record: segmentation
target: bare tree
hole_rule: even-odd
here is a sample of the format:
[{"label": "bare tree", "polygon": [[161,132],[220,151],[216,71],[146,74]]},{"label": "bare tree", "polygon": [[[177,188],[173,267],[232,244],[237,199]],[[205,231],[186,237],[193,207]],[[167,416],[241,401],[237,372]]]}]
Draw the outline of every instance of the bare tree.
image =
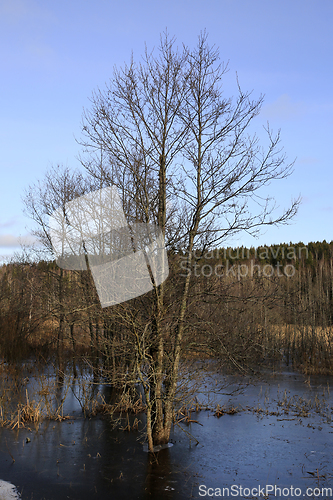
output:
[{"label": "bare tree", "polygon": [[[67,168],[57,166],[50,169],[46,174],[44,180],[34,185],[28,187],[24,196],[23,201],[25,208],[25,214],[35,222],[36,226],[32,229],[32,233],[42,245],[41,249],[37,252],[45,259],[54,259],[49,223],[49,219],[52,213],[60,207],[65,211],[65,207],[66,203],[86,193],[90,188],[80,172],[72,172]],[[49,315],[58,321],[57,344],[57,352],[58,374],[60,382],[63,378],[64,368],[63,348],[64,338],[64,332],[66,324],[66,317],[73,333],[74,318],[76,316],[74,311],[77,307],[77,300],[75,304],[67,297],[71,291],[72,293],[70,280],[65,279],[68,272],[61,268],[54,271],[48,268],[47,272],[52,275],[53,280],[56,284],[55,300]]]},{"label": "bare tree", "polygon": [[[297,210],[298,200],[294,201],[287,210],[276,214],[274,200],[264,194],[269,182],[287,177],[293,169],[281,152],[278,133],[275,137],[267,126],[268,147],[261,148],[257,139],[248,135],[249,126],[260,111],[263,99],[251,100],[249,93],[243,93],[237,80],[238,95],[235,102],[223,97],[222,82],[227,68],[219,63],[219,50],[209,47],[206,34],[201,35],[194,51],[184,47],[179,52],[175,47],[175,42],[165,34],[161,38],[158,56],[146,52],[143,62],[137,65],[133,62],[122,70],[116,71],[106,90],[94,92],[92,99],[92,108],[84,114],[82,144],[90,156],[81,160],[90,177],[86,180],[79,174],[57,169],[47,174],[44,183],[30,187],[24,199],[27,213],[38,225],[35,235],[42,241],[49,256],[52,247],[48,217],[60,207],[65,215],[66,203],[95,189],[115,185],[120,193],[124,212],[130,227],[137,223],[156,223],[162,232],[169,255],[171,272],[167,282],[157,285],[151,272],[152,292],[117,306],[113,314],[97,311],[96,294],[91,293],[91,278],[81,279],[82,293],[87,302],[78,309],[90,309],[87,318],[92,343],[98,348],[98,332],[103,329],[103,349],[111,370],[113,383],[126,385],[140,382],[144,392],[147,412],[147,433],[149,450],[153,452],[154,446],[168,443],[173,418],[183,354],[194,329],[204,317],[208,327],[214,329],[211,310],[222,295],[216,279],[209,284],[195,283],[192,271],[194,251],[203,252],[219,245],[229,237],[241,231],[255,234],[262,226],[287,223]],[[59,321],[58,342],[59,371],[62,367],[62,345],[65,322],[69,325],[74,349],[74,325],[78,312],[77,301],[66,300],[64,272],[61,268],[58,277],[56,315]],[[185,275],[180,268],[177,251],[185,255]],[[201,317],[194,312],[200,305],[202,293],[206,295]],[[122,353],[121,367],[117,375],[116,350]],[[91,312],[92,304],[95,309],[95,320]],[[246,341],[246,350],[254,344]]]},{"label": "bare tree", "polygon": [[[260,111],[263,99],[251,100],[249,93],[243,93],[237,80],[238,95],[236,102],[223,97],[222,82],[227,67],[219,64],[219,51],[208,46],[206,34],[200,34],[197,47],[192,51],[185,47],[179,52],[175,47],[175,41],[165,34],[161,38],[158,55],[146,52],[142,63],[137,64],[132,60],[130,65],[115,73],[106,88],[93,93],[91,109],[85,112],[83,119],[83,138],[81,143],[90,155],[89,161],[83,157],[82,162],[92,176],[103,186],[116,185],[122,196],[123,206],[129,222],[156,222],[162,230],[168,249],[181,249],[186,255],[188,272],[182,279],[177,273],[142,299],[134,301],[133,306],[139,304],[146,309],[138,336],[138,321],[132,332],[136,340],[136,370],[145,392],[147,408],[147,429],[149,450],[153,451],[155,445],[168,443],[169,439],[186,325],[192,276],[191,270],[193,250],[212,248],[236,233],[243,231],[254,234],[263,226],[287,223],[297,211],[299,200],[294,201],[286,211],[276,215],[274,200],[263,192],[271,182],[288,176],[293,171],[279,147],[280,138],[267,128],[268,146],[266,150],[260,147],[257,138],[248,135],[249,126]],[[93,157],[102,151],[103,161]]]}]

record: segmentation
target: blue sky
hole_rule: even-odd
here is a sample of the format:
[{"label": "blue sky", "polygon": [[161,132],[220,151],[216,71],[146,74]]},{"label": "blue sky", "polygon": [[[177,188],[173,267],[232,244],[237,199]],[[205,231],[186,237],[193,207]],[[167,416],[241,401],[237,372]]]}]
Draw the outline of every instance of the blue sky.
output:
[{"label": "blue sky", "polygon": [[80,147],[74,139],[80,137],[80,125],[83,108],[89,108],[89,98],[93,90],[104,85],[112,75],[113,67],[129,62],[132,50],[137,61],[143,52],[145,41],[150,49],[158,45],[160,33],[167,29],[180,43],[195,46],[199,32],[206,29],[209,34],[209,43],[219,46],[222,61],[229,61],[229,71],[225,84],[226,93],[236,95],[235,78],[236,70],[243,90],[253,90],[253,95],[265,94],[265,103],[256,124],[259,135],[267,119],[274,131],[280,128],[284,149],[290,161],[297,157],[294,174],[286,180],[276,182],[269,187],[268,194],[274,195],[281,207],[286,207],[292,198],[302,194],[303,201],[298,215],[290,226],[268,229],[256,240],[245,235],[233,243],[258,246],[271,243],[326,240],[333,241],[332,218],[333,214],[331,142],[333,125],[332,69],[333,37],[331,25],[333,17],[333,2],[329,0],[199,0],[138,1],[77,0],[67,1],[0,0],[0,59],[1,63],[0,96],[0,174],[0,255],[10,255],[21,240],[26,242],[32,222],[23,215],[21,197],[28,186],[42,178],[51,165],[62,164],[75,168]]}]

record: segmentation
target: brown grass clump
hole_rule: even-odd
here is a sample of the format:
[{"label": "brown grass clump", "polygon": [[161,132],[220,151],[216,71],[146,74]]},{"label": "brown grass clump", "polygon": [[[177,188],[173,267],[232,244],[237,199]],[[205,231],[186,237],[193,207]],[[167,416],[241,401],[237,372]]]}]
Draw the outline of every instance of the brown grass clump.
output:
[{"label": "brown grass clump", "polygon": [[106,403],[103,397],[102,403],[93,405],[92,411],[90,413],[91,417],[99,414],[109,415],[126,413],[127,414],[131,413],[134,414],[144,413],[146,410],[146,406],[143,402],[141,393],[139,397],[135,399],[125,392],[121,397],[119,401],[114,403]]}]

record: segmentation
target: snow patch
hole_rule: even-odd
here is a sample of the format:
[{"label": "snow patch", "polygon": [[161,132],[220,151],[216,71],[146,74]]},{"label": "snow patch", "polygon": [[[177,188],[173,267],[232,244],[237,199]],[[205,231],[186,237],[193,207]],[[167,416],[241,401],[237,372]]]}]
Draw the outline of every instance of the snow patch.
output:
[{"label": "snow patch", "polygon": [[[171,443],[166,443],[168,444],[161,445],[157,445],[153,447],[153,451],[156,452],[160,451],[160,450],[172,447],[174,445]],[[147,443],[143,445],[143,450],[144,452],[148,452],[148,445]],[[0,499],[1,500],[1,497]]]},{"label": "snow patch", "polygon": [[15,486],[8,482],[1,480],[0,481],[0,500],[16,500],[20,499],[20,497]]}]

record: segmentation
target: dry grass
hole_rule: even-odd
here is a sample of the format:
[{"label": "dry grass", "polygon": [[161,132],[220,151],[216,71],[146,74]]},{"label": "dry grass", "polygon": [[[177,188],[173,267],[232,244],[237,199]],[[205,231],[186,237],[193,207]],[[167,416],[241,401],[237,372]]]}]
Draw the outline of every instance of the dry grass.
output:
[{"label": "dry grass", "polygon": [[280,324],[274,324],[267,326],[263,343],[263,351],[273,353],[276,359],[284,360],[295,369],[305,374],[329,375],[333,375],[333,366],[331,362],[333,354],[333,326],[326,327],[305,325]]},{"label": "dry grass", "polygon": [[35,373],[33,376],[33,384],[28,388],[30,382],[28,377],[23,378],[22,371],[15,366],[9,365],[2,363],[0,367],[0,426],[14,429],[18,429],[33,424],[37,428],[43,420],[48,419],[57,420],[61,420],[65,418],[63,414],[63,405],[69,389],[69,384],[62,387],[62,399],[57,404],[57,384],[53,377],[49,377],[44,374]]},{"label": "dry grass", "polygon": [[114,403],[110,404],[105,402],[104,397],[102,403],[98,403],[94,404],[90,415],[93,416],[100,414],[108,415],[121,414],[125,413],[126,414],[137,414],[146,412],[146,406],[143,402],[141,393],[139,398],[133,398],[129,393],[123,393],[118,401]]},{"label": "dry grass", "polygon": [[208,405],[203,405],[199,403],[196,399],[193,403],[187,406],[182,406],[179,410],[174,413],[174,423],[178,424],[183,422],[187,424],[194,423],[202,424],[196,420],[192,418],[192,413],[198,413],[202,411],[212,411],[213,415],[219,418],[224,415],[233,415],[242,411],[241,409],[233,406],[228,406],[216,404],[215,406]]},{"label": "dry grass", "polygon": [[[14,366],[0,363],[0,426],[18,430],[29,425],[34,425],[36,430],[45,419],[61,421],[72,417],[64,412],[64,405],[69,392],[75,397],[85,417],[100,415],[109,416],[119,422],[124,414],[137,414],[145,412],[146,408],[141,395],[131,394],[127,392],[117,395],[113,403],[107,403],[101,392],[96,392],[96,384],[89,378],[82,377],[76,380],[74,388],[72,377],[67,375],[60,385],[51,369],[50,374],[37,371],[24,379],[22,370]],[[138,422],[132,425],[134,430],[138,427]]]}]

